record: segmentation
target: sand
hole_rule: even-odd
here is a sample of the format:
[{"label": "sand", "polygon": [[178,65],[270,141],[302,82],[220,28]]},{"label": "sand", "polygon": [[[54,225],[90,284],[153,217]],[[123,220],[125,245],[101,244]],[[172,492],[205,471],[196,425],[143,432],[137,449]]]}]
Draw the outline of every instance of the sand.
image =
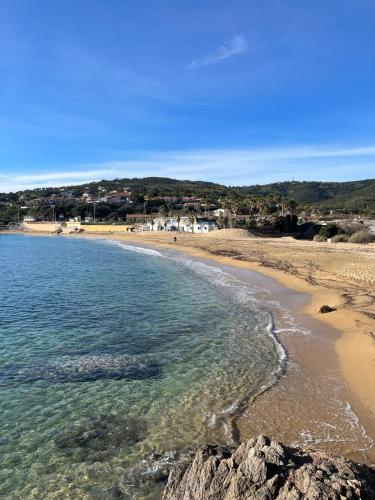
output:
[{"label": "sand", "polygon": [[244,229],[232,228],[226,228],[228,229],[223,229],[218,232],[214,231],[202,234],[201,236],[207,238],[216,238],[219,236],[221,240],[245,239],[248,239],[252,237],[252,236],[248,231]]}]

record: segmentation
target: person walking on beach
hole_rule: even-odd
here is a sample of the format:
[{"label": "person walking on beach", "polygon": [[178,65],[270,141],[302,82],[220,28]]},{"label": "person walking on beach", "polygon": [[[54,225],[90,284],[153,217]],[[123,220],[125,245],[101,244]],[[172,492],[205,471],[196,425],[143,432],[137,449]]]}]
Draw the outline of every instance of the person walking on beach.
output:
[{"label": "person walking on beach", "polygon": [[178,243],[177,242],[177,238],[178,237],[174,236],[173,241],[174,244]]}]

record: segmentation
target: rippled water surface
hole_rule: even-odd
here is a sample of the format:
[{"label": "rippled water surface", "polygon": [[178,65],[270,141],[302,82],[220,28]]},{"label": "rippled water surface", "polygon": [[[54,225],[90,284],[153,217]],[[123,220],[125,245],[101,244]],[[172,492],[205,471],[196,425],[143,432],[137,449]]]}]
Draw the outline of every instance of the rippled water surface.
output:
[{"label": "rippled water surface", "polygon": [[282,366],[283,352],[271,333],[271,316],[255,299],[257,291],[244,286],[218,269],[180,257],[164,256],[153,250],[136,249],[119,244],[59,237],[34,237],[18,235],[0,236],[0,394],[1,402],[0,423],[1,435],[0,498],[136,498],[142,495],[158,495],[155,480],[161,479],[164,464],[175,460],[192,445],[213,441],[231,444],[235,433],[232,417],[254,396],[274,383]]}]

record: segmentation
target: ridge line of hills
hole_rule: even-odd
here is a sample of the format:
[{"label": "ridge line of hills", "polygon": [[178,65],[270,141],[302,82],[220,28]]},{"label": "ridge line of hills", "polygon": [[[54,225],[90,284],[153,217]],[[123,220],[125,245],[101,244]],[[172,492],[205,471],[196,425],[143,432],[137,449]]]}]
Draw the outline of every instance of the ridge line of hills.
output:
[{"label": "ridge line of hills", "polygon": [[98,181],[77,185],[72,185],[60,187],[47,187],[24,190],[13,193],[0,193],[0,220],[3,219],[1,212],[17,205],[33,206],[33,202],[42,205],[54,196],[60,199],[64,197],[79,200],[83,195],[87,195],[89,200],[99,200],[111,192],[118,192],[131,191],[133,207],[142,203],[146,200],[159,200],[159,204],[169,204],[162,197],[190,197],[199,199],[208,204],[219,206],[223,198],[242,199],[249,197],[263,197],[278,195],[293,201],[299,211],[307,209],[319,210],[322,214],[331,211],[344,214],[363,214],[375,218],[375,179],[368,179],[355,181],[337,182],[311,181],[286,181],[260,185],[238,186],[227,186],[218,183],[202,181],[180,180],[161,177],[146,177],[144,178],[128,178]]}]

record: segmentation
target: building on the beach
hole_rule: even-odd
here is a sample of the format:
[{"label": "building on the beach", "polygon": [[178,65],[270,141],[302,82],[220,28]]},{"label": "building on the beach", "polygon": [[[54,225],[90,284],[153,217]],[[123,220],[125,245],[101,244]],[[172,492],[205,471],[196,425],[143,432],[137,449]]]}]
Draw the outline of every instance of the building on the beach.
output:
[{"label": "building on the beach", "polygon": [[208,219],[209,218],[196,218],[196,219],[193,224],[192,232],[197,233],[206,233],[218,229],[218,227],[216,223],[216,221]]},{"label": "building on the beach", "polygon": [[186,216],[181,217],[157,217],[146,223],[142,227],[142,231],[174,231],[196,233],[206,233],[218,229],[216,221],[202,217],[190,218]]},{"label": "building on the beach", "polygon": [[34,217],[30,215],[26,215],[25,217],[24,215],[23,222],[27,223],[31,223],[36,221],[35,217]]},{"label": "building on the beach", "polygon": [[182,223],[182,219],[166,217],[156,217],[147,223],[150,231],[179,231]]}]

